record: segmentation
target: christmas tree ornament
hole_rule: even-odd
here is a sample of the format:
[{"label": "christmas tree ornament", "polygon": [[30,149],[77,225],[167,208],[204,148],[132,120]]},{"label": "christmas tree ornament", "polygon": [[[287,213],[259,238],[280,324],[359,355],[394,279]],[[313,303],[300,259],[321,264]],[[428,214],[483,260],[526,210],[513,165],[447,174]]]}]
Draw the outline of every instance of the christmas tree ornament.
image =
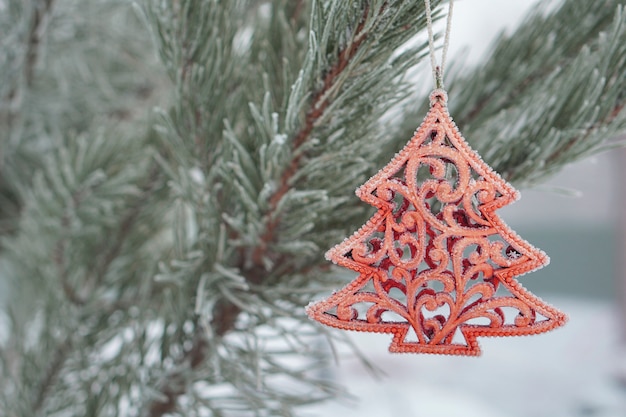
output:
[{"label": "christmas tree ornament", "polygon": [[327,252],[327,259],[360,274],[355,280],[325,300],[313,303],[307,307],[308,316],[324,324],[340,329],[393,334],[390,352],[446,354],[479,356],[478,337],[531,335],[545,332],[565,324],[566,316],[527,291],[515,278],[547,265],[549,261],[547,255],[521,238],[494,213],[519,198],[518,192],[487,165],[462,137],[447,109],[447,94],[443,88],[443,68],[449,37],[452,1],[450,5],[441,66],[436,66],[430,4],[425,0],[434,77],[437,88],[430,94],[430,110],[410,141],[387,165],[356,191],[357,196],[378,209],[374,216],[352,236]]}]

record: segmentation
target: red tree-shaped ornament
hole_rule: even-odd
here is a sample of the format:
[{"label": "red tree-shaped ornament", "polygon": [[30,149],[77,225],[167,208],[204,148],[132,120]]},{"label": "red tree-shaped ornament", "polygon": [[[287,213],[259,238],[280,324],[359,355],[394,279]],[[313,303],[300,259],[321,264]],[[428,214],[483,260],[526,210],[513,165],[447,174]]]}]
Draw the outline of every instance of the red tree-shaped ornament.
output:
[{"label": "red tree-shaped ornament", "polygon": [[539,334],[565,324],[566,316],[527,291],[516,281],[516,277],[547,265],[549,257],[516,235],[494,212],[519,198],[518,192],[481,160],[465,141],[448,113],[446,91],[436,89],[430,96],[431,109],[413,137],[391,162],[356,191],[360,199],[378,208],[376,214],[352,236],[327,252],[327,259],[357,272],[359,277],[329,298],[307,306],[307,314],[321,323],[342,329],[394,334],[389,351],[461,355],[480,355],[480,349],[476,339],[480,336],[509,336]]}]

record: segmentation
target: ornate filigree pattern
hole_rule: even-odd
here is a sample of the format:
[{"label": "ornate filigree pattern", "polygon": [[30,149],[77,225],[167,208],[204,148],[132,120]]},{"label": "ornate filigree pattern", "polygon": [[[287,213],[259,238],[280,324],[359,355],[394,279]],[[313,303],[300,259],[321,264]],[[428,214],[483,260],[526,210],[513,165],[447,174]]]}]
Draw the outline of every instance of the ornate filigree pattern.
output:
[{"label": "ornate filigree pattern", "polygon": [[547,265],[549,258],[509,229],[494,212],[520,197],[517,191],[482,161],[462,137],[447,110],[447,96],[444,90],[435,90],[431,95],[431,108],[424,121],[410,141],[388,165],[357,190],[357,195],[364,201],[378,208],[377,213],[352,236],[330,250],[327,259],[361,274],[354,281],[325,300],[310,305],[306,310],[312,318],[324,324],[343,329],[394,334],[390,351],[463,355],[480,355],[480,350],[476,338],[480,336],[510,336],[536,334],[548,331],[564,324],[567,317],[526,290],[513,278]]}]

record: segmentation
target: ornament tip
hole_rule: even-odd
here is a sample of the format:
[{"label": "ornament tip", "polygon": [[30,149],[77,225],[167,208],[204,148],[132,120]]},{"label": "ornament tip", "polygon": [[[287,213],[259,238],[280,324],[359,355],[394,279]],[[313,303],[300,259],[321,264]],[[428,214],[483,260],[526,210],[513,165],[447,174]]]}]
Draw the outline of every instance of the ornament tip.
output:
[{"label": "ornament tip", "polygon": [[436,103],[440,103],[445,106],[447,105],[448,96],[446,91],[445,90],[441,88],[436,88],[430,95],[430,104],[432,108]]}]

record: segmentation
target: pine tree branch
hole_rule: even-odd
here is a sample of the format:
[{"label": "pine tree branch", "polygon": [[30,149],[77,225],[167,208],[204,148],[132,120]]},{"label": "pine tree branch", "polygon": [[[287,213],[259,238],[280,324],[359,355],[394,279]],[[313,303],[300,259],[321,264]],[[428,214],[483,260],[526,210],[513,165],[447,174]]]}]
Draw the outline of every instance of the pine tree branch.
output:
[{"label": "pine tree branch", "polygon": [[[26,42],[26,49],[22,73],[24,77],[24,81],[27,87],[31,87],[34,80],[34,70],[37,63],[40,50],[40,46],[42,38],[42,33],[52,11],[54,0],[42,0],[34,6],[34,10]],[[16,84],[5,96],[5,101],[12,102],[18,97],[18,87]]]},{"label": "pine tree branch", "polygon": [[[61,286],[66,297],[71,303],[77,306],[84,306],[87,302],[86,295],[92,290],[101,286],[112,262],[119,257],[125,242],[138,218],[145,208],[148,200],[157,186],[160,172],[155,162],[145,183],[141,188],[141,194],[139,198],[123,217],[120,222],[112,242],[108,241],[98,252],[101,256],[94,270],[92,277],[85,280],[86,284],[81,297],[69,281],[68,272],[65,259],[68,241],[67,237],[60,238],[54,246],[53,261],[56,266]],[[84,190],[78,190],[72,197],[72,211],[78,210],[84,197]],[[61,219],[61,228],[69,233],[70,225],[69,213],[65,212]],[[110,307],[114,309],[124,306],[126,304],[118,300]]]},{"label": "pine tree branch", "polygon": [[197,324],[193,342],[191,348],[186,351],[178,362],[179,368],[167,376],[164,383],[160,389],[160,394],[164,397],[155,399],[147,405],[147,410],[144,417],[161,417],[176,410],[178,397],[186,393],[185,369],[195,370],[203,363],[206,357],[207,342]]},{"label": "pine tree branch", "polygon": [[[291,181],[297,173],[305,154],[296,152],[310,139],[317,121],[321,118],[328,107],[332,102],[328,94],[334,86],[337,80],[346,69],[369,34],[365,30],[366,19],[369,13],[369,4],[363,10],[362,18],[355,30],[354,40],[338,53],[338,59],[325,75],[322,88],[314,94],[305,118],[304,124],[294,136],[292,143],[292,152],[296,155],[282,174],[280,180],[280,185],[269,199],[269,208],[266,214],[268,221],[256,247],[252,252],[252,265],[247,267],[245,254],[241,251],[239,268],[250,283],[257,284],[263,282],[266,271],[263,260],[276,236],[276,232],[280,222],[280,217],[276,215],[279,203],[291,188]],[[241,310],[238,306],[226,301],[216,305],[213,312],[212,324],[217,334],[221,336],[232,329]],[[275,263],[281,265],[282,258]],[[385,9],[385,3],[380,10]]]},{"label": "pine tree branch", "polygon": [[[59,239],[54,247],[53,261],[56,266],[63,292],[68,300],[73,304],[79,306],[83,306],[86,302],[77,292],[72,286],[69,281],[68,272],[65,259],[68,240],[68,236],[64,236]],[[70,223],[70,219],[67,210],[63,215],[60,221],[63,233],[67,232],[69,235]],[[73,209],[78,208],[82,199],[80,190],[72,196],[72,201]]]},{"label": "pine tree branch", "polygon": [[[191,348],[187,350],[179,361],[179,367],[168,375],[159,389],[161,396],[151,401],[147,406],[146,417],[161,417],[176,410],[178,398],[186,393],[187,389],[185,382],[185,369],[193,371],[197,369],[204,363],[206,356],[207,341],[196,323],[196,327],[195,336]],[[214,318],[211,324],[214,334],[219,337],[223,336],[232,329],[241,310],[238,306],[228,301],[220,300],[214,310]]]},{"label": "pine tree branch", "polygon": [[[306,116],[304,125],[294,137],[293,144],[293,152],[296,153],[301,146],[309,140],[317,121],[321,118],[331,101],[327,94],[332,88],[338,78],[347,67],[358,51],[368,34],[364,30],[369,9],[369,5],[365,6],[360,24],[355,29],[354,41],[339,53],[337,62],[332,67],[325,76],[322,88],[314,96]],[[263,234],[261,234],[259,244],[252,253],[252,261],[256,268],[263,268],[263,258],[270,244],[274,241],[277,228],[280,222],[280,217],[275,215],[280,201],[291,188],[291,181],[298,171],[301,162],[305,153],[298,153],[292,160],[290,164],[281,176],[280,185],[269,200],[269,208],[267,213],[268,221]]]},{"label": "pine tree branch", "polygon": [[[31,23],[26,42],[26,50],[24,58],[22,71],[25,85],[30,88],[34,80],[34,71],[38,58],[41,40],[44,27],[48,20],[55,0],[43,0],[35,5]],[[6,114],[0,113],[0,122],[6,123],[7,132],[11,132],[18,118],[17,109],[19,107],[22,96],[20,93],[20,83],[18,80],[9,90],[5,95],[2,101],[8,102]],[[4,149],[0,148],[0,169],[2,169],[4,164]]]},{"label": "pine tree branch", "polygon": [[[316,92],[312,99],[303,125],[295,135],[292,144],[292,151],[297,154],[292,160],[281,176],[280,185],[269,199],[269,208],[266,214],[268,219],[264,232],[261,236],[259,244],[252,253],[252,266],[245,267],[245,257],[241,255],[239,268],[250,283],[259,285],[263,280],[266,273],[263,263],[263,259],[275,238],[280,219],[276,214],[280,201],[291,188],[291,181],[297,173],[305,154],[296,152],[310,139],[317,121],[322,117],[332,101],[328,94],[335,85],[336,81],[346,69],[369,34],[364,30],[370,6],[366,6],[361,20],[355,30],[354,40],[344,49],[339,52],[337,61],[325,75],[322,88]],[[167,377],[167,383],[159,390],[165,400],[155,399],[148,407],[148,417],[160,417],[175,410],[178,398],[186,392],[183,376],[180,370]],[[213,317],[211,324],[215,335],[220,337],[232,330],[241,311],[240,307],[227,300],[220,300],[213,309]],[[196,338],[191,348],[184,356],[181,362],[186,364],[192,371],[200,366],[205,358],[206,340]]]},{"label": "pine tree branch", "polygon": [[559,62],[551,66],[542,67],[540,72],[532,74],[507,94],[498,96],[493,94],[485,94],[482,98],[478,99],[476,104],[470,109],[464,117],[459,119],[456,123],[460,126],[464,126],[471,123],[476,117],[482,113],[485,108],[493,101],[497,99],[506,102],[510,102],[515,97],[520,95],[529,86],[533,85],[534,82],[542,79],[551,73],[556,68],[558,67],[563,63]]},{"label": "pine tree branch", "polygon": [[[611,113],[603,120],[599,123],[586,129],[584,133],[581,135],[571,139],[562,147],[546,159],[546,163],[549,164],[559,160],[565,154],[576,144],[585,140],[597,129],[602,126],[609,125],[620,113],[626,105],[626,101],[625,103],[621,103],[615,106]],[[514,172],[510,172],[508,176],[513,177]]]},{"label": "pine tree branch", "polygon": [[53,356],[53,358],[37,390],[37,394],[33,404],[33,415],[36,415],[42,408],[49,393],[51,388],[54,384],[57,377],[64,365],[67,359],[72,346],[71,338],[67,338],[62,344],[58,346]]},{"label": "pine tree branch", "polygon": [[[69,282],[67,267],[65,261],[65,256],[67,244],[67,238],[64,237],[58,240],[54,250],[53,260],[57,268],[57,271],[63,292],[68,301],[75,305],[80,306],[85,305],[85,300],[78,295],[76,291]],[[64,216],[61,222],[64,229],[69,229],[69,220],[67,216]]]},{"label": "pine tree branch", "polygon": [[[96,269],[95,280],[95,285],[101,285],[104,278],[112,262],[117,259],[133,225],[135,224],[138,217],[145,208],[148,200],[158,183],[159,171],[155,163],[140,198],[121,221],[113,243],[103,255],[103,260]],[[38,388],[33,405],[34,416],[41,410],[52,387],[58,375],[62,369],[73,347],[71,335],[57,346],[51,362]],[[57,241],[53,258],[54,262],[57,267],[63,291],[67,299],[76,306],[82,307],[87,304],[87,300],[81,297],[71,285],[68,280],[68,273],[65,258],[68,240],[66,237]],[[128,309],[133,303],[116,300],[117,301],[100,306],[96,310],[101,311],[103,316],[107,316],[117,309]],[[185,355],[194,367],[202,360],[198,358],[203,349],[193,348]],[[82,192],[77,192],[72,199],[75,211],[80,206],[82,199]],[[61,220],[61,225],[65,231],[71,227],[69,217],[66,213]]]},{"label": "pine tree branch", "polygon": [[[563,166],[563,163],[557,163],[564,157],[569,160],[564,163],[568,163],[571,158],[567,158],[568,153],[575,145],[583,142],[589,138],[597,129],[610,124],[620,113],[626,105],[626,103],[618,103],[613,109],[610,114],[601,121],[589,127],[580,135],[570,139],[553,153],[546,158],[546,166],[554,166],[554,170],[558,169]],[[502,177],[509,182],[513,182],[520,179],[520,174],[518,169],[512,169],[502,173]]]},{"label": "pine tree branch", "polygon": [[141,196],[129,210],[121,220],[112,244],[110,244],[104,255],[95,270],[95,275],[93,287],[97,287],[101,285],[111,264],[120,254],[126,240],[131,232],[133,226],[138,218],[145,208],[148,201],[152,194],[155,190],[160,176],[160,170],[156,163],[153,163],[149,174],[144,186],[142,187]]},{"label": "pine tree branch", "polygon": [[35,10],[29,34],[28,39],[24,72],[26,85],[30,87],[32,85],[34,78],[34,69],[37,63],[42,33],[49,17],[53,6],[54,0],[43,0],[35,6]]},{"label": "pine tree branch", "polygon": [[[145,185],[141,187],[142,192],[139,198],[122,219],[117,228],[113,242],[107,250],[100,250],[102,260],[96,268],[95,277],[90,284],[86,279],[87,284],[83,291],[84,295],[80,296],[70,283],[66,259],[66,253],[70,239],[70,232],[71,228],[69,210],[65,211],[60,221],[64,236],[58,240],[54,246],[53,262],[57,269],[62,290],[67,300],[80,308],[87,308],[88,302],[93,301],[87,298],[89,288],[93,289],[102,284],[104,277],[107,273],[113,261],[118,258],[134,224],[147,205],[149,199],[158,184],[159,172],[155,163],[153,165],[150,174],[145,181]],[[49,367],[45,374],[40,380],[33,402],[33,414],[35,415],[44,407],[46,399],[74,346],[71,334],[55,348]],[[93,310],[101,312],[101,317],[107,317],[114,311],[118,309],[126,309],[135,304],[120,300],[116,300],[111,303],[104,303]],[[78,189],[71,197],[72,211],[78,211],[88,194],[85,189]]]}]

